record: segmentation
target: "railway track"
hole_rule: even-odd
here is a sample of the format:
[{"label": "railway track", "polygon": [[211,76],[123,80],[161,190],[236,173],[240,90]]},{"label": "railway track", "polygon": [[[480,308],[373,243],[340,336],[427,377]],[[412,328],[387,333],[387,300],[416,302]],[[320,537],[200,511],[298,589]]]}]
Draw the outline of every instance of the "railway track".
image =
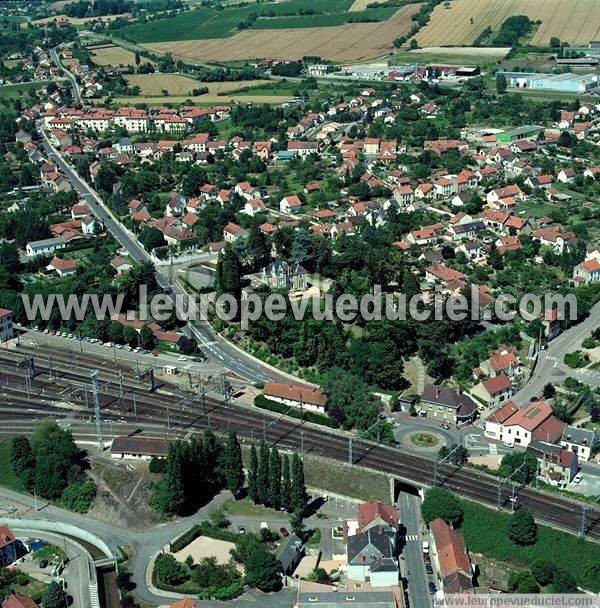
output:
[{"label": "railway track", "polygon": [[[103,420],[121,424],[134,430],[145,426],[164,436],[183,437],[190,432],[208,427],[221,434],[234,427],[242,439],[254,441],[262,438],[283,448],[348,463],[348,442],[352,438],[353,464],[383,472],[399,478],[425,485],[440,484],[463,496],[506,509],[513,507],[511,498],[528,509],[539,519],[572,532],[580,532],[585,508],[584,532],[588,538],[600,540],[600,511],[588,505],[524,487],[516,489],[514,498],[507,483],[498,493],[498,478],[469,469],[442,466],[436,479],[433,460],[401,450],[360,439],[339,431],[334,432],[260,410],[253,410],[207,396],[203,398],[170,386],[161,387],[157,393],[149,393],[147,385],[139,380],[133,371],[112,363],[112,368],[97,356],[39,349],[21,348],[17,351],[0,351],[0,394],[12,410],[10,420],[25,419],[32,414],[39,418],[63,416],[67,420],[94,420],[90,398],[86,404],[83,397],[90,382],[89,370],[98,369],[101,388],[100,406]],[[28,396],[24,370],[16,364],[33,355],[37,374],[32,380]],[[67,397],[75,402],[75,409],[60,409],[60,403]]]}]

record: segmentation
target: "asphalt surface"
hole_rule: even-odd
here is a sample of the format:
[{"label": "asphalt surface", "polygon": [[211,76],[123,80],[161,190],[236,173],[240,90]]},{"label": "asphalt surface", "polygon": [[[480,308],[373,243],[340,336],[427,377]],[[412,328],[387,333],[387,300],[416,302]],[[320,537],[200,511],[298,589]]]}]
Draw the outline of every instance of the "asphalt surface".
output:
[{"label": "asphalt surface", "polygon": [[546,349],[540,352],[538,359],[532,374],[528,381],[516,394],[513,399],[521,408],[529,403],[532,398],[541,396],[546,383],[562,383],[567,375],[595,387],[600,386],[600,374],[589,374],[582,370],[574,370],[563,364],[564,355],[578,349],[585,338],[590,336],[593,330],[600,326],[600,301],[591,310],[587,318],[577,325],[570,328],[551,341]]},{"label": "asphalt surface", "polygon": [[[202,350],[208,357],[251,382],[274,380],[285,381],[285,375],[261,363],[253,357],[236,348],[225,340],[212,329],[206,320],[188,321],[187,327],[198,342]],[[42,142],[47,158],[56,164],[69,180],[73,188],[88,205],[94,214],[104,225],[107,229],[138,263],[152,262],[150,255],[139,243],[134,235],[124,227],[112,213],[98,195],[71,167],[51,144],[44,129],[40,129],[43,137]],[[187,299],[188,295],[180,284],[166,276],[161,270],[156,269],[157,283],[173,298],[175,294]]]},{"label": "asphalt surface", "polygon": [[406,541],[402,552],[403,558],[403,575],[408,581],[407,589],[411,608],[431,608],[431,600],[428,588],[428,576],[425,567],[422,550],[422,542],[420,508],[420,497],[403,491],[399,493],[396,505],[400,520],[405,527]]}]

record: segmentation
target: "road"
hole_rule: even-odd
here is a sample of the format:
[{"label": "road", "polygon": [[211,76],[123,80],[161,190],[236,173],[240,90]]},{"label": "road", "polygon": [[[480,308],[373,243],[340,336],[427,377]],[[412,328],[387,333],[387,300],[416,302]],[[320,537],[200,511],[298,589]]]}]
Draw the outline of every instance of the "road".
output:
[{"label": "road", "polygon": [[420,513],[420,498],[412,493],[400,491],[396,505],[399,512],[400,520],[405,527],[406,541],[402,554],[404,558],[404,568],[403,575],[408,579],[408,594],[411,608],[431,608],[431,601],[428,586],[428,577],[425,567],[422,550],[421,520]]},{"label": "road", "polygon": [[82,99],[79,86],[75,77],[73,73],[68,70],[61,62],[56,49],[51,49],[50,52],[51,57],[57,67],[61,69],[71,84],[72,92],[72,97],[77,103],[82,104]]},{"label": "road", "polygon": [[600,375],[587,374],[579,370],[574,370],[563,364],[564,355],[577,349],[585,338],[591,335],[592,331],[600,326],[600,301],[591,310],[587,318],[562,333],[553,340],[544,351],[541,351],[532,374],[528,381],[515,395],[512,399],[521,407],[525,406],[534,397],[539,397],[542,393],[545,384],[562,382],[567,375],[594,386],[600,386]]},{"label": "road", "polygon": [[[252,382],[265,382],[269,380],[286,381],[286,375],[266,365],[235,347],[215,332],[205,319],[187,322],[187,327],[205,354],[219,365]],[[73,169],[52,145],[45,130],[39,126],[42,136],[42,144],[48,159],[54,162],[66,176],[74,189],[88,205],[96,217],[103,223],[106,228],[127,251],[137,263],[152,262],[150,255],[139,243],[134,235],[122,225],[99,196]],[[177,294],[186,303],[189,297],[181,284],[171,279],[157,268],[155,275],[160,287],[174,299]]]}]

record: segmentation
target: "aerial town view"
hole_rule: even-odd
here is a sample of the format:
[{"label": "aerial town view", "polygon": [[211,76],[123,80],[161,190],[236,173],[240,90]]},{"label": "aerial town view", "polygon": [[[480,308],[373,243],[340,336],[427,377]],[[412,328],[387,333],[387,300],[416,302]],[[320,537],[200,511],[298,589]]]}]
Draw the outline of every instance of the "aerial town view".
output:
[{"label": "aerial town view", "polygon": [[522,606],[600,608],[600,0],[0,0],[0,608],[486,608]]}]

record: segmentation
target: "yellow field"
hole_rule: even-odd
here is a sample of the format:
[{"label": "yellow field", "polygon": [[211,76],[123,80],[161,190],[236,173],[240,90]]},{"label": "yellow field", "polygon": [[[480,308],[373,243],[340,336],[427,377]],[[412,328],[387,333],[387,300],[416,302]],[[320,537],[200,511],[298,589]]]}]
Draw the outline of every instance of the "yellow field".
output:
[{"label": "yellow field", "polygon": [[[257,86],[269,81],[262,80],[231,82],[205,83],[177,74],[143,74],[126,76],[129,86],[139,86],[141,90],[140,96],[133,98],[124,98],[116,100],[125,103],[132,103],[143,102],[151,104],[172,103],[183,103],[187,98],[199,103],[220,103],[225,104],[231,101],[244,102],[268,103],[277,104],[287,100],[291,97],[275,95],[271,96],[246,94],[237,96],[218,95],[221,93],[231,92],[250,86]],[[192,89],[207,86],[210,91],[204,95],[192,97],[191,93]],[[163,90],[167,90],[170,94],[166,96],[161,95]]]},{"label": "yellow field", "polygon": [[[89,47],[87,49],[90,53],[92,60],[96,65],[107,66],[126,66],[128,65],[135,66],[135,53],[119,46],[113,45],[103,45],[105,46]],[[153,62],[141,56],[141,63],[153,63]]]},{"label": "yellow field", "polygon": [[394,39],[408,32],[412,24],[410,17],[419,10],[421,4],[411,4],[399,9],[387,22],[375,23],[356,23],[333,27],[286,29],[248,30],[235,34],[232,38],[155,43],[142,45],[152,50],[163,53],[168,52],[176,57],[193,62],[210,61],[226,61],[264,57],[298,57],[313,55],[336,61],[359,61],[385,55],[392,49]]},{"label": "yellow field", "polygon": [[527,15],[530,19],[542,22],[532,39],[533,44],[548,45],[551,37],[555,36],[574,45],[582,45],[600,37],[600,0],[511,0],[453,0],[447,9],[444,2],[435,8],[429,23],[415,36],[420,46],[439,46],[470,45],[488,25],[495,31],[511,15]]}]

